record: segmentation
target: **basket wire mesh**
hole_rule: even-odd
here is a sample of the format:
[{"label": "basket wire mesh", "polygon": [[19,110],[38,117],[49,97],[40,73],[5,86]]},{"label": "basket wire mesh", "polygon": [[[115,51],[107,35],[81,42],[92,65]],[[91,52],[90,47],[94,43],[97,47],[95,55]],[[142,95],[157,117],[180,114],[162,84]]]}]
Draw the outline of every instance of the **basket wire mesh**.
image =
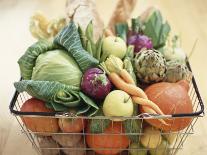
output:
[{"label": "basket wire mesh", "polygon": [[[163,154],[175,155],[179,150],[183,148],[183,145],[189,135],[192,135],[194,132],[194,126],[197,121],[199,117],[204,117],[204,105],[201,97],[198,90],[194,77],[190,85],[189,95],[191,99],[193,106],[194,113],[188,114],[184,114],[162,115],[156,115],[146,114],[146,113],[131,117],[125,117],[124,119],[131,120],[137,120],[140,124],[140,128],[139,132],[125,132],[123,126],[121,126],[121,130],[117,133],[105,133],[103,124],[104,120],[112,119],[114,118],[102,116],[89,117],[79,116],[73,116],[69,113],[52,112],[48,113],[34,112],[21,112],[20,109],[23,103],[31,97],[26,92],[22,93],[15,92],[14,96],[10,104],[10,109],[11,113],[15,116],[21,128],[22,133],[26,135],[29,140],[38,154],[47,154],[54,155],[52,154],[67,155],[85,155],[83,154],[92,155],[96,155],[93,148],[88,147],[86,141],[86,136],[97,135],[102,136],[102,140],[108,143],[104,138],[106,138],[110,136],[114,137],[123,136],[136,136],[138,139],[138,146],[141,142],[140,141],[141,136],[145,136],[143,129],[146,125],[145,119],[170,119],[174,120],[180,118],[192,118],[190,125],[186,128],[180,131],[175,132],[173,131],[164,132],[163,130],[160,130],[161,137],[159,138],[166,137],[170,138],[174,137],[172,144],[167,143],[160,149],[158,145],[153,148],[149,147],[150,140],[152,135],[148,138],[148,147],[136,148],[129,147],[124,149],[120,147],[121,148],[114,148],[106,147],[102,148],[100,147],[94,149],[108,152],[107,151],[111,152],[116,151],[121,155],[128,155],[131,153],[129,152],[138,151],[134,154],[138,154],[144,152],[150,151],[158,154],[161,150]],[[68,119],[72,120],[72,125],[76,119],[81,119],[84,126],[85,121],[93,121],[98,119],[101,123],[101,128],[102,132],[97,134],[87,132],[87,128],[84,128],[82,132],[78,133],[65,133],[61,132],[55,133],[50,133],[49,137],[44,135],[47,133],[41,132],[33,132],[26,128],[21,118],[22,116],[27,117],[31,117],[41,119],[41,118],[62,119]],[[112,121],[111,127],[113,128],[116,122]],[[76,145],[72,144],[71,141],[77,141]],[[93,141],[94,145],[97,141]],[[191,71],[189,64],[188,65],[188,66]],[[119,118],[123,119],[123,117]],[[122,141],[119,142],[122,143]]]}]

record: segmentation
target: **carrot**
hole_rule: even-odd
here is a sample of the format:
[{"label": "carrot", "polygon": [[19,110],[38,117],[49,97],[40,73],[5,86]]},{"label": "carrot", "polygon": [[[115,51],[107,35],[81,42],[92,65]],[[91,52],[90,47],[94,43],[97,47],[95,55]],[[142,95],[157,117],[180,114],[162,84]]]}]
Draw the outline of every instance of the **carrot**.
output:
[{"label": "carrot", "polygon": [[124,91],[130,95],[136,96],[140,96],[139,97],[147,99],[147,97],[143,90],[138,87],[137,87],[134,85],[126,83],[117,73],[116,73],[113,72],[109,74],[109,78],[112,83],[119,89]]},{"label": "carrot", "polygon": [[[147,106],[143,106],[143,110],[147,113],[152,114],[157,114],[155,111]],[[162,119],[158,119],[158,121],[159,121],[163,124],[168,126],[170,124],[168,124]]]},{"label": "carrot", "polygon": [[152,109],[155,111],[156,111],[156,113],[163,115],[164,115],[164,114],[158,106],[153,102],[147,99],[144,99],[136,96],[132,96],[132,98],[133,102],[134,102],[141,105],[150,107]]},{"label": "carrot", "polygon": [[127,83],[134,85],[136,85],[133,79],[129,73],[128,73],[126,69],[121,69],[119,73],[119,74],[123,80]]}]

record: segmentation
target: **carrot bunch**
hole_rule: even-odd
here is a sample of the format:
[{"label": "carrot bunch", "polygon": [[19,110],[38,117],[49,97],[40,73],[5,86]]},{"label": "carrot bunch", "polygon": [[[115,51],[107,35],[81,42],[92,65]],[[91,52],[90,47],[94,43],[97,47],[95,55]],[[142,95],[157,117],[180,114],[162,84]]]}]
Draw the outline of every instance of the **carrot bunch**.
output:
[{"label": "carrot bunch", "polygon": [[[142,106],[145,112],[153,114],[158,114],[163,115],[163,113],[161,110],[154,102],[150,101],[145,93],[141,88],[137,87],[133,79],[126,69],[124,69],[120,62],[122,60],[114,56],[110,56],[105,62],[101,63],[101,68],[105,70],[108,75],[108,77],[110,80],[116,87],[117,88],[124,91],[130,95],[131,95],[133,102],[138,104]],[[163,124],[167,125],[167,124],[163,119],[159,119]]]}]

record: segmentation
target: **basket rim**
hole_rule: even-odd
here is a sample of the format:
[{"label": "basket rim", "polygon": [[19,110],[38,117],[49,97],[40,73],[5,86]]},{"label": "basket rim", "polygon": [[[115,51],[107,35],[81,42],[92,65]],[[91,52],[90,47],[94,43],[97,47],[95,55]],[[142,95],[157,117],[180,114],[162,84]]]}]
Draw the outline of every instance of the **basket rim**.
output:
[{"label": "basket rim", "polygon": [[[89,116],[91,117],[86,116],[82,116],[72,115],[71,113],[65,112],[23,112],[15,110],[14,107],[17,99],[20,93],[16,90],[15,91],[15,92],[9,105],[9,109],[11,113],[12,114],[17,116],[32,117],[48,117],[65,118],[75,118],[94,119],[112,119],[110,120],[119,119],[123,119],[121,120],[128,119],[154,119],[173,118],[178,118],[183,117],[181,118],[188,117],[203,117],[204,115],[204,103],[199,91],[194,75],[193,75],[192,79],[192,83],[198,100],[200,106],[200,110],[192,113],[183,113],[168,115],[151,114],[147,113],[142,113],[136,116],[127,117],[121,116],[112,116],[108,117],[104,116]],[[189,61],[186,61],[187,66],[190,71],[192,72],[192,70]]]}]

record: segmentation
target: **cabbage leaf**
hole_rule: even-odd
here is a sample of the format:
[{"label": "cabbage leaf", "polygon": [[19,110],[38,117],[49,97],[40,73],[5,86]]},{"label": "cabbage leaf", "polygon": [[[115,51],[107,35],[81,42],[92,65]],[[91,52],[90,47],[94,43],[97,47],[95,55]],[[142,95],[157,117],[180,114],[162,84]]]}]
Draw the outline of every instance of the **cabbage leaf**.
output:
[{"label": "cabbage leaf", "polygon": [[78,87],[63,84],[59,82],[45,81],[24,80],[21,81],[13,83],[18,92],[23,92],[25,91],[30,95],[38,99],[42,100],[46,102],[46,106],[55,110],[56,111],[64,111],[68,112],[68,111],[72,110],[76,111],[76,115],[79,115],[92,116],[97,112],[99,108],[92,99],[88,98],[85,94],[81,93]]},{"label": "cabbage leaf", "polygon": [[51,50],[58,49],[57,45],[56,45],[51,42],[44,40],[40,40],[28,48],[24,55],[18,60],[18,62],[20,69],[21,73],[21,77],[26,80],[30,80],[32,76],[33,68],[35,65],[37,57],[41,54],[47,52]]},{"label": "cabbage leaf", "polygon": [[15,82],[14,85],[18,92],[23,92],[25,91],[30,95],[46,102],[52,103],[58,103],[64,105],[68,107],[74,107],[79,105],[81,101],[81,99],[79,96],[79,88],[74,86],[66,85],[62,84],[58,82],[46,81],[41,81],[25,80],[21,80],[23,81]]},{"label": "cabbage leaf", "polygon": [[81,82],[82,73],[74,59],[66,53],[66,51],[57,49],[59,50],[57,50],[49,51],[40,55],[36,60],[36,64],[34,68],[33,67],[32,80],[47,81],[55,81],[60,82],[64,84],[71,85],[79,87]]},{"label": "cabbage leaf", "polygon": [[83,72],[89,68],[90,68],[94,67],[98,65],[99,61],[92,56],[86,51],[83,49],[78,31],[74,22],[70,22],[68,26],[67,26],[59,32],[57,36],[55,37],[54,42],[54,43],[59,45],[65,48],[73,57],[76,61]]}]

